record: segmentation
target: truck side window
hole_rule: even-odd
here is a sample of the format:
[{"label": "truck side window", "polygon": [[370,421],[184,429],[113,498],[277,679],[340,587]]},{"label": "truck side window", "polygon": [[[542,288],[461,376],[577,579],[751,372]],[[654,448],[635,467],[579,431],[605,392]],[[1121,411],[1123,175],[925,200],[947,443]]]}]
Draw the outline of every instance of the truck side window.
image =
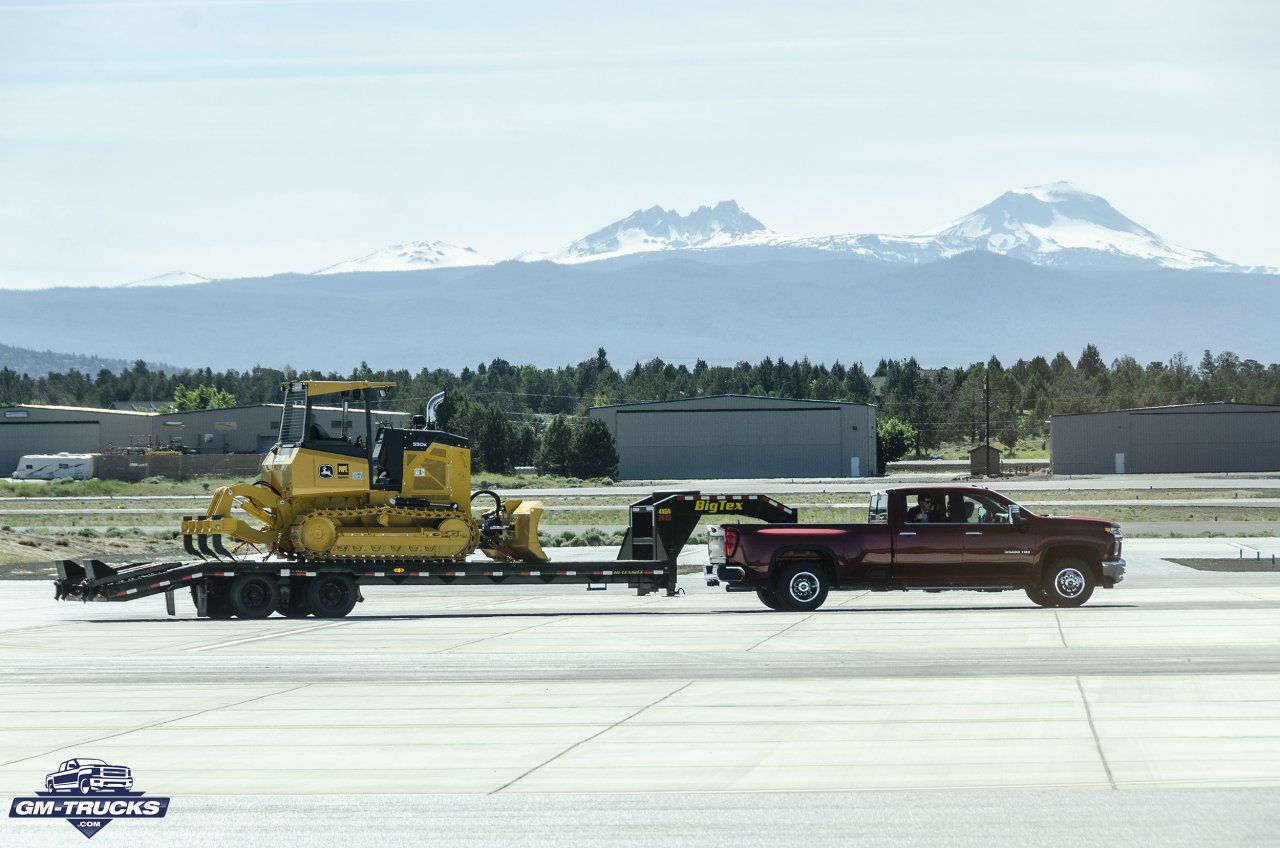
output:
[{"label": "truck side window", "polygon": [[1008,524],[1010,521],[1007,508],[1001,504],[990,501],[984,501],[981,506],[980,521],[984,523],[999,523]]}]

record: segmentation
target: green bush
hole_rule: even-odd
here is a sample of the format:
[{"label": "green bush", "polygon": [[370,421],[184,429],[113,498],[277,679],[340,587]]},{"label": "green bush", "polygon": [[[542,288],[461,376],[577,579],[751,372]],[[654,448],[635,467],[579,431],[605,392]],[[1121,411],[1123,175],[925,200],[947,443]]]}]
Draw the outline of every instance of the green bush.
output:
[{"label": "green bush", "polygon": [[610,540],[603,532],[596,528],[590,528],[581,535],[581,542],[583,546],[598,546],[607,544]]}]

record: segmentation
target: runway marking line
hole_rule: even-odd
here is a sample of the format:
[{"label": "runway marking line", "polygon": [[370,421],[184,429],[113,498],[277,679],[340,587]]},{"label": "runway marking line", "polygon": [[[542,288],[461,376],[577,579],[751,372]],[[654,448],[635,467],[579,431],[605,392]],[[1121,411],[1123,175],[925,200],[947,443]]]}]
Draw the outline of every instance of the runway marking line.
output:
[{"label": "runway marking line", "polygon": [[353,622],[332,622],[277,632],[248,637],[186,649],[186,652],[198,652],[233,646],[246,643],[299,634],[312,631],[351,624]]}]

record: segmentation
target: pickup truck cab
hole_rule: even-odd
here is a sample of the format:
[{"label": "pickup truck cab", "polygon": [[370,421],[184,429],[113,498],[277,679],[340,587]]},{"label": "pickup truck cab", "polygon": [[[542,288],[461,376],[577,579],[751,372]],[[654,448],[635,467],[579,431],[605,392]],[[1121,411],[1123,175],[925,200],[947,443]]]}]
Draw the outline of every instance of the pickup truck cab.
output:
[{"label": "pickup truck cab", "polygon": [[76,758],[61,762],[56,772],[46,774],[45,787],[47,792],[77,792],[83,796],[101,792],[124,791],[130,790],[133,784],[130,767],[112,765],[100,759],[88,758]]},{"label": "pickup truck cab", "polygon": [[1122,532],[1117,523],[1097,518],[1039,516],[992,489],[972,486],[929,485],[886,489],[871,494],[867,524],[793,525],[720,525],[709,529],[710,563],[704,572],[709,586],[724,585],[728,591],[754,591],[765,605],[774,610],[807,611],[819,609],[831,590],[1024,591],[1030,600],[1043,607],[1074,607],[1086,603],[1096,587],[1111,588],[1123,579],[1126,562],[1121,558]]}]

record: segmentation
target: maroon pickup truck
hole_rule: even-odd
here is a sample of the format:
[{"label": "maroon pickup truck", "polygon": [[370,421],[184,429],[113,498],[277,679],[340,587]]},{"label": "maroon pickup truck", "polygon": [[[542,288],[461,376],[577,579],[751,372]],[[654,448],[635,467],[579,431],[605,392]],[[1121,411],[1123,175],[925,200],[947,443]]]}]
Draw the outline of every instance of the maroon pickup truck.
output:
[{"label": "maroon pickup truck", "polygon": [[725,585],[728,591],[754,591],[770,610],[811,611],[820,608],[831,590],[954,590],[995,591],[1024,590],[1031,600],[1042,607],[1076,607],[1085,603],[1098,585],[1109,589],[1124,578],[1125,562],[1121,557],[1122,532],[1116,523],[1096,518],[1038,516],[995,491],[981,487],[936,485],[895,488],[871,493],[868,524],[794,525],[722,525],[709,528],[710,563],[705,570],[708,586]]}]

